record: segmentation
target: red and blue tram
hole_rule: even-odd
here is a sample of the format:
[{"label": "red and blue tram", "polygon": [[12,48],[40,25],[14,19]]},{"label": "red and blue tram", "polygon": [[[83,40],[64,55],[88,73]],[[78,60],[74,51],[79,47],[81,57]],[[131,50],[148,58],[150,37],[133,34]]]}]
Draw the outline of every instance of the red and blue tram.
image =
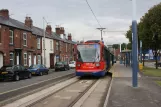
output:
[{"label": "red and blue tram", "polygon": [[89,75],[101,77],[101,76],[105,76],[106,73],[109,72],[110,67],[113,65],[114,61],[114,56],[110,51],[104,44],[102,41],[98,40],[91,40],[83,43],[79,44],[76,45],[76,76],[84,76]]}]

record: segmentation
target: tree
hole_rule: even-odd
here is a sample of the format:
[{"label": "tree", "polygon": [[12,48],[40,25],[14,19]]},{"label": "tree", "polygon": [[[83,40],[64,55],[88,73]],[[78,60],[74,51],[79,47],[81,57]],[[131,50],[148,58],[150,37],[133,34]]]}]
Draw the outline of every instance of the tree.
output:
[{"label": "tree", "polygon": [[119,44],[113,44],[113,48],[118,49],[119,49],[120,45],[119,47]]},{"label": "tree", "polygon": [[[143,47],[142,48],[143,50],[154,49],[155,43],[153,40],[153,35],[156,33],[158,33],[158,41],[160,41],[161,39],[161,3],[157,4],[159,5],[156,5],[149,9],[147,13],[146,12],[144,16],[141,17],[140,21],[137,26],[138,30],[138,46],[139,48],[140,43],[139,41],[142,40]],[[126,34],[126,38],[128,38],[130,43],[132,43],[132,28],[130,25],[129,29]],[[161,48],[161,43],[158,42],[157,46],[159,47],[157,48]]]}]

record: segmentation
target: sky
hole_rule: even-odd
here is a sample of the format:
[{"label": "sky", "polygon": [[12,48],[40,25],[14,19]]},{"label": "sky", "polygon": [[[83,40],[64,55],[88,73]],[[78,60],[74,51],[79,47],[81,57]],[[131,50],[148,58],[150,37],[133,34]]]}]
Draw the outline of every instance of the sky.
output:
[{"label": "sky", "polygon": [[[20,21],[24,22],[26,16],[27,16],[31,17],[33,21],[33,25],[38,27],[43,28],[43,18],[44,16],[46,20],[52,27],[53,31],[55,31],[56,24],[57,25],[64,27],[66,33],[71,33],[72,35],[73,40],[77,41],[78,40],[99,40],[101,39],[101,35],[100,31],[96,29],[96,28],[100,27],[94,17],[85,0],[4,0],[0,2],[0,7],[3,9],[8,9],[9,11],[10,17]],[[89,3],[96,16],[100,23],[102,27],[106,28],[103,33],[103,38],[105,43],[109,45],[119,43],[124,43],[122,42],[128,43],[128,41],[125,36],[125,34],[131,24],[132,20],[132,1],[130,0],[88,0]],[[136,19],[139,23],[140,18],[153,6],[161,2],[161,0],[136,0],[137,2]]]}]

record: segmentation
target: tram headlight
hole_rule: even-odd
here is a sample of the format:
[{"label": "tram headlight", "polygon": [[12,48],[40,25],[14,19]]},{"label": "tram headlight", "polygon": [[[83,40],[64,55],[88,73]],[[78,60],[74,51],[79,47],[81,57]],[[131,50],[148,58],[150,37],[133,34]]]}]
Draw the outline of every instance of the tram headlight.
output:
[{"label": "tram headlight", "polygon": [[96,63],[97,68],[99,66],[101,65],[98,63]]}]

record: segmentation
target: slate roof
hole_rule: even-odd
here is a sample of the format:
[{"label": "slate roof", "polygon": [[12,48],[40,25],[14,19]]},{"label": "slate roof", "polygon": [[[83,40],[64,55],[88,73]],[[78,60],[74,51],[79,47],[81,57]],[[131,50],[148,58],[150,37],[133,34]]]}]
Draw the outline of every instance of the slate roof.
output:
[{"label": "slate roof", "polygon": [[[11,18],[7,19],[6,19],[2,16],[0,16],[0,24],[16,28],[21,29],[23,30],[32,32],[32,34],[42,36],[42,38],[44,34],[44,30],[40,28],[33,26],[30,28],[26,26],[25,25],[25,24],[21,22]],[[46,31],[46,33],[45,37],[48,38],[55,39],[61,41],[67,42],[68,43],[75,44],[75,42],[65,39],[62,39],[59,35],[54,32],[53,31],[51,37]]]}]

